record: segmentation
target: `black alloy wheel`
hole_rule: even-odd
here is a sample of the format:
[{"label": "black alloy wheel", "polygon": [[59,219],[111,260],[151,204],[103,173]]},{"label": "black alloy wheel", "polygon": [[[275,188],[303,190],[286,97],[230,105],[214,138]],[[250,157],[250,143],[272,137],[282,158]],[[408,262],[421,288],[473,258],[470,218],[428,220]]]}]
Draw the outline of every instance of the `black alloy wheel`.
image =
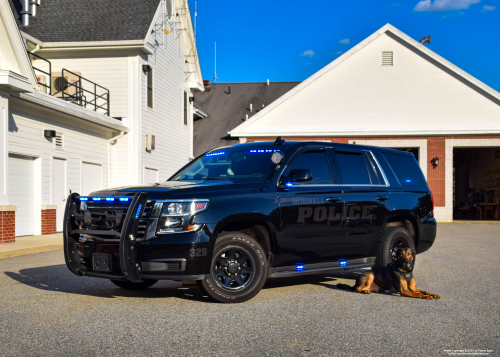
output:
[{"label": "black alloy wheel", "polygon": [[375,267],[384,267],[392,263],[396,260],[396,252],[397,248],[402,248],[407,247],[415,250],[415,244],[414,240],[412,236],[408,230],[402,227],[396,226],[392,226],[387,228],[384,232],[383,236],[380,250],[376,257]]},{"label": "black alloy wheel", "polygon": [[213,299],[219,302],[234,303],[244,302],[254,297],[262,288],[266,281],[268,273],[268,263],[264,249],[260,245],[256,240],[248,235],[238,232],[224,232],[218,236],[215,243],[209,278],[197,282],[199,287],[208,295]]}]

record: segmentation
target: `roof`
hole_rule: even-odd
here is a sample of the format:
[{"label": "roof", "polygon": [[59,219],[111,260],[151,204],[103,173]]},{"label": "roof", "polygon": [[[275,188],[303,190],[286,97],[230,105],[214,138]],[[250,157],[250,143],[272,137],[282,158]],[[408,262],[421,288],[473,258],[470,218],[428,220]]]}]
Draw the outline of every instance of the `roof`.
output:
[{"label": "roof", "polygon": [[[431,59],[439,66],[441,66],[452,73],[487,97],[496,101],[500,101],[500,93],[477,79],[437,54],[424,45],[413,39],[390,24],[386,25],[358,44],[329,64],[302,82],[256,115],[250,120],[242,123],[231,131],[230,137],[253,137],[273,136],[277,134],[273,132],[261,133],[253,133],[251,129],[244,130],[250,125],[264,117],[270,112],[333,69],[338,66],[384,34],[389,33],[418,52],[422,53],[426,57]],[[326,132],[323,130],[312,134],[320,136],[331,136],[338,135],[343,136],[352,134],[360,135],[350,130],[344,132],[336,128],[334,132]],[[373,128],[368,128],[362,134],[371,133],[371,135],[382,135],[385,133],[373,131]],[[280,130],[278,135],[291,135],[295,136],[300,133],[291,133],[287,134],[285,130]],[[400,133],[408,135],[412,133]],[[301,134],[304,131],[299,130]],[[312,133],[308,132],[308,136]]]},{"label": "roof", "polygon": [[[197,156],[208,150],[218,147],[239,143],[239,139],[229,137],[228,132],[244,121],[247,114],[249,118],[258,113],[262,110],[262,105],[268,106],[275,100],[299,84],[301,82],[270,82],[269,86],[263,82],[257,82],[253,83],[222,83],[212,84],[210,90],[202,93],[195,93],[195,105],[197,109],[207,114],[206,118],[194,121],[194,155]],[[250,111],[250,104],[252,104],[252,111]]]},{"label": "roof", "polygon": [[[102,41],[140,40],[145,38],[161,0],[43,0],[41,6],[39,6],[35,17],[31,17],[29,26],[21,29],[26,33],[44,42],[69,42]],[[20,13],[22,9],[22,0],[9,0],[15,18],[20,26]]]}]

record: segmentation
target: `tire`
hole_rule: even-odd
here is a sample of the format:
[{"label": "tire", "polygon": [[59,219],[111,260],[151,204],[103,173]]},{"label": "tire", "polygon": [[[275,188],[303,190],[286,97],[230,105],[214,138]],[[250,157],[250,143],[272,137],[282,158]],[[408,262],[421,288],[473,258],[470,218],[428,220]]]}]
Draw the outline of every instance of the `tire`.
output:
[{"label": "tire", "polygon": [[415,243],[413,238],[409,231],[402,227],[388,227],[385,231],[383,236],[380,250],[377,255],[376,260],[375,267],[384,267],[392,263],[394,255],[396,248],[401,247],[406,247],[410,248],[415,249]]},{"label": "tire", "polygon": [[151,280],[147,279],[149,280],[143,280],[145,281],[139,283],[135,283],[130,281],[112,280],[110,281],[121,288],[128,290],[143,290],[148,288],[157,283],[157,280]]},{"label": "tire", "polygon": [[268,264],[264,250],[256,240],[245,234],[238,232],[226,232],[219,235],[216,240],[210,267],[210,273],[209,278],[198,281],[198,285],[207,295],[218,302],[231,303],[238,303],[246,301],[252,298],[259,293],[266,281],[268,273]]}]

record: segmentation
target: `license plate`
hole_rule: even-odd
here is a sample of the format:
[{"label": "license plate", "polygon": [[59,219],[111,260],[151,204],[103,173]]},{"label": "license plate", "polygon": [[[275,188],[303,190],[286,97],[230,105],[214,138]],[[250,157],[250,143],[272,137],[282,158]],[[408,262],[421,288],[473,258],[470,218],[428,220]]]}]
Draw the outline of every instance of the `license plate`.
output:
[{"label": "license plate", "polygon": [[111,254],[95,253],[94,253],[92,257],[93,270],[96,271],[107,272],[111,272],[113,271],[113,267],[112,256]]}]

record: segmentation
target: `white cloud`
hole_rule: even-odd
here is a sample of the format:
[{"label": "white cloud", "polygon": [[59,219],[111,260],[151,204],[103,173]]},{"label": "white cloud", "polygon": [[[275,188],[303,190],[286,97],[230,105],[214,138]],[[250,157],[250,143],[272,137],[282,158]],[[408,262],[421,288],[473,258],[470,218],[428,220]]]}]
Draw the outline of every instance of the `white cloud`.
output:
[{"label": "white cloud", "polygon": [[306,56],[313,57],[315,54],[316,53],[312,50],[306,50],[305,52],[300,55],[302,56]]},{"label": "white cloud", "polygon": [[496,8],[497,7],[493,6],[484,5],[483,8],[483,10],[481,11],[485,12],[492,11],[496,9]]},{"label": "white cloud", "polygon": [[482,0],[433,0],[435,1],[429,0],[423,0],[418,2],[413,11],[448,11],[453,10],[468,9],[470,5],[475,4],[480,2]]},{"label": "white cloud", "polygon": [[339,55],[343,53],[342,51],[338,51],[334,53],[337,55]]},{"label": "white cloud", "polygon": [[349,44],[350,41],[349,38],[345,38],[347,39],[343,39],[338,42],[341,44]]}]

